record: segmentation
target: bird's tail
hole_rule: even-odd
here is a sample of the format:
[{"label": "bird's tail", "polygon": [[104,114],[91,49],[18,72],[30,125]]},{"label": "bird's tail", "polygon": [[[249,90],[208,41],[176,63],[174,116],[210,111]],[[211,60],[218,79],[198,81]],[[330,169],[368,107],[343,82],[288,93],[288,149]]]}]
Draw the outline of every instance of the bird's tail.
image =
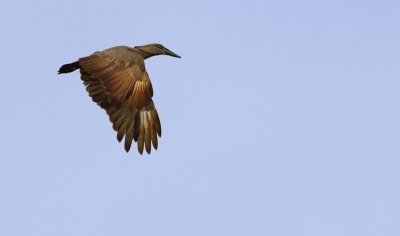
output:
[{"label": "bird's tail", "polygon": [[58,71],[59,74],[64,73],[69,73],[74,71],[80,68],[79,61],[74,62],[69,64],[62,65]]}]

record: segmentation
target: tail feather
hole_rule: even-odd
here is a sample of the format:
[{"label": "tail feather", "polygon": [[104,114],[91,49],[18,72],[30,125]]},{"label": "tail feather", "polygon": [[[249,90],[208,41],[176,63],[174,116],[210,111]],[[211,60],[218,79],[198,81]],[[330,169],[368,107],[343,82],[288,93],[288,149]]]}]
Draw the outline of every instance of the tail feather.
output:
[{"label": "tail feather", "polygon": [[74,71],[80,68],[79,61],[74,62],[69,64],[62,65],[58,71],[59,74],[64,73],[69,73]]}]

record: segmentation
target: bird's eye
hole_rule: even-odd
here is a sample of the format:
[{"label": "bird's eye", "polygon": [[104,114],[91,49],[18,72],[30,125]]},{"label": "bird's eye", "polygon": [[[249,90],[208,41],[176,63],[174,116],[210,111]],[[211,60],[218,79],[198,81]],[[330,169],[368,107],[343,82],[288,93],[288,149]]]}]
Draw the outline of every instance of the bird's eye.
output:
[{"label": "bird's eye", "polygon": [[163,46],[160,44],[159,44],[156,46],[160,49],[163,49]]}]

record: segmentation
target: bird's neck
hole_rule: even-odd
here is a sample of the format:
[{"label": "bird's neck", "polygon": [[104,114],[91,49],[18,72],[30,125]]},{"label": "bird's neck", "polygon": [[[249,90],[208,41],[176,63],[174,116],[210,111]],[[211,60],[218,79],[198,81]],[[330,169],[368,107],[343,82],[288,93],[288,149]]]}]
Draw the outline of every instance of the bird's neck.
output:
[{"label": "bird's neck", "polygon": [[143,56],[144,59],[150,58],[150,57],[158,55],[158,54],[152,52],[148,50],[147,51],[145,47],[137,46],[135,48],[139,54]]}]

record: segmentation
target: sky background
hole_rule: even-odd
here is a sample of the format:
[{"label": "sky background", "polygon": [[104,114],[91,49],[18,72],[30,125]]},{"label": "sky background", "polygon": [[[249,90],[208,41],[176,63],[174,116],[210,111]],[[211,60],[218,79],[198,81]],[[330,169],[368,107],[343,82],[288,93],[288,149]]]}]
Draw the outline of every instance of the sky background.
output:
[{"label": "sky background", "polygon": [[[387,0],[219,1],[21,1],[1,0],[0,15],[1,41],[0,132],[0,235],[9,236],[31,235],[46,236],[127,235],[158,236],[284,235],[309,236],[400,235],[400,2]],[[97,51],[118,45],[140,45],[160,42],[183,58],[160,56],[147,60],[146,65],[154,87],[154,100],[161,119],[163,134],[157,151],[140,156],[134,147],[127,155],[112,128],[104,111],[95,105],[88,96],[77,72],[60,76],[56,73],[60,66]]]}]

